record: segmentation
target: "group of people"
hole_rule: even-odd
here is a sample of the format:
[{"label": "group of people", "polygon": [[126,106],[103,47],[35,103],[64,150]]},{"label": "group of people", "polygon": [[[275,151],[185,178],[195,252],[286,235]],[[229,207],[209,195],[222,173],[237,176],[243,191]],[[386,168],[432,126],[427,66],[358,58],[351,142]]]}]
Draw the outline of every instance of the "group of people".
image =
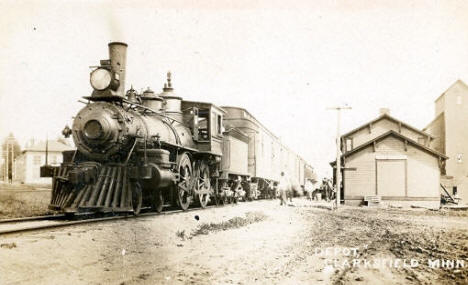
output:
[{"label": "group of people", "polygon": [[335,195],[336,193],[332,180],[327,178],[323,178],[321,185],[318,188],[318,184],[315,180],[314,182],[308,179],[305,184],[305,190],[307,194],[307,198],[310,200],[317,199],[322,199],[328,201],[335,199]]},{"label": "group of people", "polygon": [[[335,199],[335,190],[331,179],[323,178],[320,187],[318,182],[311,179],[307,179],[303,188],[308,200],[321,199],[328,201]],[[280,180],[277,186],[278,196],[280,200],[280,205],[287,205],[288,198],[292,204],[293,190],[293,185],[286,176],[284,172],[281,172]]]}]

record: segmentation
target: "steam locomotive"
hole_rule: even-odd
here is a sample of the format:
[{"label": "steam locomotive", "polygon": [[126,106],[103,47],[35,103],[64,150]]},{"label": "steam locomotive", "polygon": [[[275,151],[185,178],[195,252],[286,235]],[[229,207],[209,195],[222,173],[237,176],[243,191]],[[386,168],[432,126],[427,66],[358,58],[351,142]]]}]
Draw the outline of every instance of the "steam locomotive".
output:
[{"label": "steam locomotive", "polygon": [[109,60],[104,60],[90,73],[90,82],[93,89],[91,96],[83,97],[87,102],[74,118],[72,128],[65,127],[62,134],[67,137],[72,136],[77,150],[63,152],[63,163],[58,167],[47,165],[41,167],[41,177],[52,177],[52,195],[49,209],[67,213],[86,212],[132,212],[137,215],[143,207],[149,207],[158,212],[169,206],[177,206],[184,210],[195,204],[204,208],[211,202],[220,204],[274,196],[275,185],[281,171],[289,173],[299,186],[314,171],[304,160],[281,144],[280,140],[276,137],[244,109],[235,107],[219,107],[210,103],[186,101],[174,93],[170,72],[161,94],[156,94],[149,88],[140,94],[132,88],[125,93],[126,58],[127,44],[113,41],[109,46]]}]

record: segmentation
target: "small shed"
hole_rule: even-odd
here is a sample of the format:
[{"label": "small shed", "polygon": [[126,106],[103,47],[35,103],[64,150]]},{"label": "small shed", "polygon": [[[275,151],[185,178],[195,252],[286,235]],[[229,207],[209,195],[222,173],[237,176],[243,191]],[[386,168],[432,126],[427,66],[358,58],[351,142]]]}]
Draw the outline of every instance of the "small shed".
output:
[{"label": "small shed", "polygon": [[342,154],[342,158],[344,162],[343,175],[343,188],[345,204],[359,205],[363,203],[365,198],[371,196],[378,196],[385,204],[395,204],[403,206],[416,205],[430,207],[440,207],[440,170],[447,157],[440,153],[394,130],[390,130]]}]

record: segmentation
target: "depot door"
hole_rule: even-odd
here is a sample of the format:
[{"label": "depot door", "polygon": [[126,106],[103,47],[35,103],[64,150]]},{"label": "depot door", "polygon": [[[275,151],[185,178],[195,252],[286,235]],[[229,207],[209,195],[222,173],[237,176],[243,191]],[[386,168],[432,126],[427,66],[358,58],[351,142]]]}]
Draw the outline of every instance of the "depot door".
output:
[{"label": "depot door", "polygon": [[384,160],[378,159],[376,162],[376,194],[380,196],[406,196],[406,177],[407,173],[406,168],[406,160],[398,159],[388,159]]}]

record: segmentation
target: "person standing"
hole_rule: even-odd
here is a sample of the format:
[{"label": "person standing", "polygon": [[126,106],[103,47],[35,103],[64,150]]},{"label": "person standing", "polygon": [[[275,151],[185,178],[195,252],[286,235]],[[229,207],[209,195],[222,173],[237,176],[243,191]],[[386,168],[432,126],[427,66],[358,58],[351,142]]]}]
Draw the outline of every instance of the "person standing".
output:
[{"label": "person standing", "polygon": [[312,200],[312,194],[314,190],[314,187],[310,179],[307,179],[304,186],[304,190],[306,191],[307,197],[308,200]]},{"label": "person standing", "polygon": [[279,179],[278,188],[280,202],[280,206],[282,206],[284,203],[286,206],[287,202],[286,201],[287,197],[286,197],[289,186],[289,184],[287,179],[285,176],[284,172],[281,172],[280,181]]}]

